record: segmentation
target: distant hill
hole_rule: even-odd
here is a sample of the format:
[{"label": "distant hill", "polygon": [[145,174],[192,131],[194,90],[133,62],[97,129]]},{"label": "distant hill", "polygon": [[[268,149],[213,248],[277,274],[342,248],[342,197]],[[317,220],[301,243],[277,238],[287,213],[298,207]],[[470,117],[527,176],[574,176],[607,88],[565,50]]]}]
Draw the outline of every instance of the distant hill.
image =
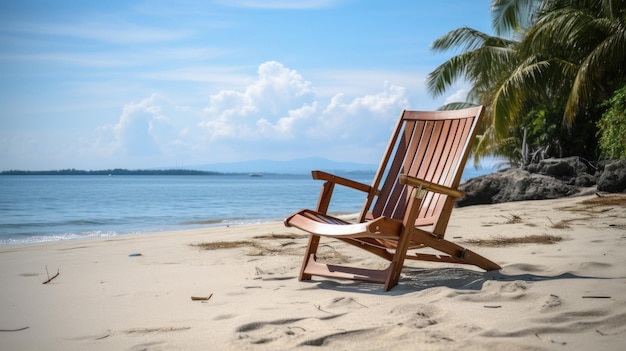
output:
[{"label": "distant hill", "polygon": [[[334,161],[322,158],[304,158],[287,161],[260,160],[226,163],[217,163],[201,165],[188,166],[184,169],[170,167],[140,170],[117,169],[95,170],[82,170],[70,169],[39,171],[17,170],[0,171],[0,175],[199,175],[272,173],[277,174],[309,174],[311,170],[319,170],[342,175],[353,173],[374,173],[379,165],[373,164]],[[475,169],[472,164],[466,166],[462,180],[464,180],[486,174],[496,172],[498,167],[494,164],[488,164],[487,167]]]},{"label": "distant hill", "polygon": [[374,164],[369,164],[346,162],[339,162],[321,158],[305,158],[286,161],[264,160],[256,160],[240,162],[224,163],[219,163],[191,166],[189,168],[206,171],[229,173],[271,173],[294,174],[303,174],[308,173],[312,170],[321,170],[331,172],[375,172],[378,166]]},{"label": "distant hill", "polygon": [[334,173],[375,172],[378,165],[333,161],[321,158],[307,158],[288,161],[258,160],[240,162],[207,164],[203,165],[188,166],[184,169],[170,167],[147,169],[138,169],[134,170],[124,169],[89,170],[68,169],[31,171],[27,170],[16,170],[0,171],[0,175],[199,175],[234,174],[270,173],[281,174],[308,174],[312,170],[321,170]]}]

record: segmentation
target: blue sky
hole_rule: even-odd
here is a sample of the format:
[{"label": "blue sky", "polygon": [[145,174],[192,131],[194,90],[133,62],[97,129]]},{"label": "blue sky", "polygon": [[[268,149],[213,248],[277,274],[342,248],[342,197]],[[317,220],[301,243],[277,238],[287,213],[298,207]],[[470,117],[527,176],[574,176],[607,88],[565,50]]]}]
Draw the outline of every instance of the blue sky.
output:
[{"label": "blue sky", "polygon": [[184,167],[212,163],[261,159],[284,160],[307,157],[377,164],[401,109],[436,109],[448,100],[463,100],[466,87],[461,82],[442,97],[433,97],[426,92],[425,76],[454,53],[434,53],[430,49],[431,42],[449,31],[464,25],[490,33],[490,0],[402,1],[358,0],[311,0],[117,1],[19,0],[0,3],[0,170],[19,169],[35,170],[73,168],[82,169]]}]

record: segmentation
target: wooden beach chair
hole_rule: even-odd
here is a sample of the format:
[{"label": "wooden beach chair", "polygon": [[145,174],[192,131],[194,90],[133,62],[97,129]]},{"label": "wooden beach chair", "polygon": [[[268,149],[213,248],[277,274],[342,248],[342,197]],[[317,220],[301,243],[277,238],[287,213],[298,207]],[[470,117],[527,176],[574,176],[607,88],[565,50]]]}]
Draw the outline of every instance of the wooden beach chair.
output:
[{"label": "wooden beach chair", "polygon": [[[458,188],[475,133],[476,126],[483,113],[483,106],[461,110],[447,111],[402,111],[379,168],[371,186],[321,171],[312,171],[313,178],[324,181],[318,201],[316,210],[303,209],[287,217],[284,222],[287,227],[296,227],[311,234],[299,276],[300,280],[309,280],[313,275],[384,283],[385,292],[397,285],[405,259],[476,265],[485,270],[501,269],[499,265],[459,245],[446,240],[444,236],[456,199],[465,196]],[[391,261],[387,269],[382,270],[355,268],[319,263],[315,258],[321,236],[336,238]],[[364,192],[367,196],[357,223],[351,223],[327,214],[333,191],[335,185],[347,186]]]}]

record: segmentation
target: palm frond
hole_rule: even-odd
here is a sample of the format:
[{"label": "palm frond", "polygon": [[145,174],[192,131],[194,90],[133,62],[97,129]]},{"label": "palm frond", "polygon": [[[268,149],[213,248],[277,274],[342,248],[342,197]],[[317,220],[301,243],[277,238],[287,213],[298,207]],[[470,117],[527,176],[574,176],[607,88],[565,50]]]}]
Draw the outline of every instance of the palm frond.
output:
[{"label": "palm frond", "polygon": [[492,106],[494,133],[495,139],[497,140],[506,136],[512,124],[512,122],[520,118],[523,112],[523,108],[528,99],[529,94],[540,88],[543,74],[549,67],[549,62],[543,61],[537,62],[535,57],[530,57],[515,68],[511,74],[495,90],[491,106]]},{"label": "palm frond", "polygon": [[534,7],[536,0],[494,0],[491,5],[492,17],[492,26],[498,35],[504,35],[519,31],[529,26]]},{"label": "palm frond", "polygon": [[465,53],[453,57],[439,66],[432,72],[428,76],[427,83],[426,81],[427,88],[432,95],[438,96],[444,93],[448,87],[450,87],[458,78],[465,76],[467,67],[471,67],[472,53]]},{"label": "palm frond", "polygon": [[436,40],[432,43],[431,48],[434,51],[444,51],[456,48],[460,51],[464,52],[467,51],[471,51],[482,46],[486,40],[492,37],[491,36],[483,32],[467,27],[462,27],[451,31]]},{"label": "palm frond", "polygon": [[564,123],[571,126],[576,118],[591,102],[591,100],[594,95],[593,90],[599,87],[594,85],[598,78],[598,72],[602,72],[602,75],[606,77],[622,78],[625,74],[623,64],[626,60],[626,31],[620,31],[615,33],[604,40],[591,51],[579,67],[571,89],[570,95],[566,104],[564,116]]},{"label": "palm frond", "polygon": [[[474,83],[474,85],[491,85],[494,81],[494,77],[505,67],[510,66],[516,55],[514,48],[518,43],[515,41],[480,35],[480,40],[475,40],[475,36],[471,36],[473,42],[467,45],[473,48],[453,57],[439,66],[428,75],[427,84],[428,89],[432,95],[437,96],[442,94],[455,82],[461,78]],[[449,45],[453,42],[461,40],[463,36],[454,35],[444,44]],[[477,31],[469,31],[473,34],[480,33]],[[467,33],[467,28],[460,32]],[[475,47],[478,43],[482,46]]]}]

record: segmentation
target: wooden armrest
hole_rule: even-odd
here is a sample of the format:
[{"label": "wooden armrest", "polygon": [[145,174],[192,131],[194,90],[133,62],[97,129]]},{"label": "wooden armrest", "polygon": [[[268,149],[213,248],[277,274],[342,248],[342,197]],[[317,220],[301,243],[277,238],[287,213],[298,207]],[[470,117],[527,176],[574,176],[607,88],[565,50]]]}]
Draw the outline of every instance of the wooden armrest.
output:
[{"label": "wooden armrest", "polygon": [[354,189],[368,193],[372,190],[371,186],[355,181],[343,177],[337,176],[323,171],[315,170],[311,172],[312,174],[312,178],[316,180],[322,180],[341,185],[349,187]]},{"label": "wooden armrest", "polygon": [[465,197],[465,193],[459,190],[424,180],[406,175],[402,174],[400,177],[400,183],[403,184],[415,187],[421,187],[429,191],[430,191],[450,196],[457,198],[461,198]]}]

